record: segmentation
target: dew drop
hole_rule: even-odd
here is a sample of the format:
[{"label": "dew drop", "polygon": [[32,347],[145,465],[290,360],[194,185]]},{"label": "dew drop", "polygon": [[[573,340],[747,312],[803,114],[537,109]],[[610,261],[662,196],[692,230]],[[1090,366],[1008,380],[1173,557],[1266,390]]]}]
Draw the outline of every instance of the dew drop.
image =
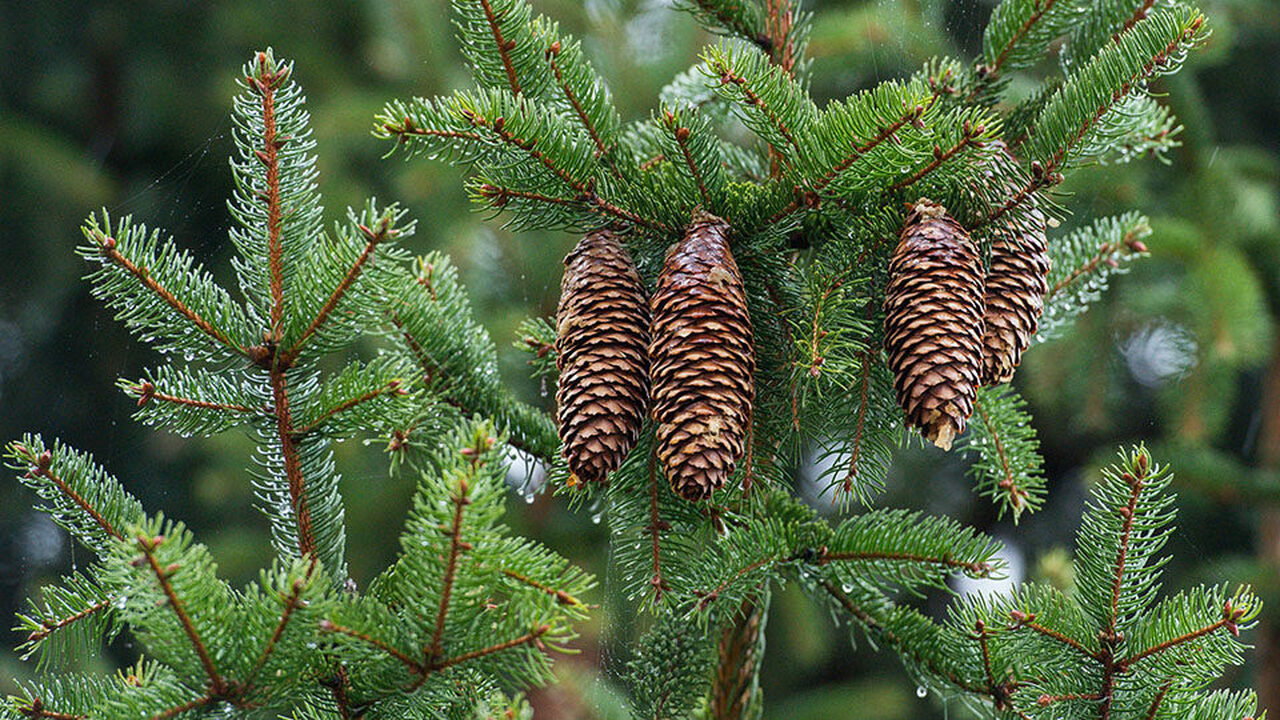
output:
[{"label": "dew drop", "polygon": [[599,525],[602,519],[602,513],[596,513],[591,516],[591,523]]},{"label": "dew drop", "polygon": [[533,492],[529,492],[523,495],[523,499],[526,504],[532,504],[535,499],[535,495]]},{"label": "dew drop", "polygon": [[917,687],[916,694],[918,698],[925,698],[928,694],[928,689],[922,685]]},{"label": "dew drop", "polygon": [[842,591],[846,593],[851,593],[854,589],[852,584],[846,583],[841,586]]},{"label": "dew drop", "polygon": [[124,610],[127,604],[128,600],[127,596],[121,595],[115,600],[113,604],[117,610]]}]

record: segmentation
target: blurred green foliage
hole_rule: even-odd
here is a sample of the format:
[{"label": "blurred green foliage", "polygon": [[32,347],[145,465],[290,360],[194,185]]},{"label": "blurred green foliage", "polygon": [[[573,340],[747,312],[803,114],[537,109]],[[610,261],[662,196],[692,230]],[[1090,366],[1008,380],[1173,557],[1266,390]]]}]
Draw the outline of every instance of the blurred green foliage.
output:
[{"label": "blurred green foliage", "polygon": [[[80,2],[4,4],[0,20],[0,225],[5,231],[6,267],[0,274],[0,439],[42,431],[94,454],[150,508],[185,520],[211,547],[229,581],[244,582],[269,560],[265,518],[250,511],[251,490],[241,462],[250,443],[238,434],[197,442],[147,430],[129,419],[133,404],[114,385],[154,361],[89,297],[82,263],[73,253],[81,220],[98,206],[164,226],[211,267],[227,269],[229,216],[221,201],[231,189],[228,107],[237,67],[250,52],[269,45],[296,61],[297,77],[307,87],[320,156],[321,189],[334,211],[369,195],[406,204],[421,223],[410,249],[451,254],[502,354],[504,376],[529,400],[549,406],[548,389],[529,379],[524,356],[508,349],[521,319],[553,313],[562,258],[575,239],[549,231],[513,234],[469,211],[458,172],[441,164],[380,159],[386,146],[370,137],[373,115],[391,97],[441,94],[467,83],[444,0],[367,0],[363,2]],[[1075,333],[1029,352],[1017,382],[1028,398],[1043,442],[1050,490],[1046,507],[1014,528],[971,492],[960,459],[921,451],[901,456],[883,502],[953,515],[1020,548],[1033,577],[1063,583],[1060,547],[1070,542],[1089,473],[1122,442],[1142,439],[1176,469],[1181,521],[1171,544],[1170,591],[1212,578],[1255,583],[1265,595],[1271,646],[1280,646],[1280,558],[1265,549],[1280,502],[1280,385],[1268,390],[1268,374],[1280,379],[1280,83],[1280,7],[1272,0],[1214,0],[1202,3],[1215,31],[1208,48],[1166,84],[1184,144],[1167,159],[1080,171],[1063,190],[1065,207],[1092,218],[1140,207],[1152,217],[1151,255],[1082,318]],[[778,718],[905,718],[940,712],[945,699],[916,698],[896,664],[863,648],[856,654],[819,611],[790,591],[775,596],[762,683]],[[819,17],[810,47],[818,101],[908,74],[933,55],[975,56],[992,3],[979,0],[849,1],[810,4]],[[531,504],[513,502],[516,526],[606,578],[578,656],[560,663],[564,683],[531,698],[544,717],[620,718],[612,687],[637,621],[605,574],[604,531],[592,514],[542,494]],[[653,0],[541,0],[535,6],[575,35],[611,86],[624,120],[647,115],[657,91],[710,41],[691,18]],[[338,448],[346,490],[351,573],[361,583],[391,558],[411,488],[388,479],[381,455],[352,442]],[[77,561],[68,544],[13,481],[0,483],[0,613],[11,618],[20,597]],[[1280,708],[1279,658],[1256,654],[1231,684],[1260,688],[1264,707]],[[11,634],[0,645],[0,693],[34,670],[7,651],[20,640]],[[131,662],[134,651],[123,640],[103,662]]]}]

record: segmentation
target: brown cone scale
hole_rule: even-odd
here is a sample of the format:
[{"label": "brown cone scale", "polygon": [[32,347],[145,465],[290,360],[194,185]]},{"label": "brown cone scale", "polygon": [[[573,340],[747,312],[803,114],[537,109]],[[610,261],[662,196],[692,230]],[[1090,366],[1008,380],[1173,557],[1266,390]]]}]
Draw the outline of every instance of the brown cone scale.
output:
[{"label": "brown cone scale", "polygon": [[[992,229],[991,257],[985,286],[985,307],[981,385],[991,385],[1008,382],[1012,377],[1037,328],[1048,289],[1047,278],[1050,267],[1046,237],[1047,218],[1039,206],[1036,196],[1032,194],[1017,210],[1002,217]],[[1001,158],[1012,161],[1011,157],[1004,153]]]},{"label": "brown cone scale", "polygon": [[609,473],[617,469],[636,442],[647,408],[649,391],[649,367],[647,349],[649,338],[649,310],[642,283],[629,255],[613,231],[601,230],[587,234],[565,259],[565,270],[557,313],[557,364],[560,374],[557,392],[557,419],[565,457],[574,476],[584,482],[605,482]]},{"label": "brown cone scale", "polygon": [[702,500],[725,484],[745,450],[745,438],[751,415],[754,363],[752,331],[743,281],[728,244],[729,226],[723,219],[698,211],[682,240],[668,252],[651,301],[653,321],[650,349],[653,384],[653,416],[656,423],[657,454],[673,490],[690,501]]},{"label": "brown cone scale", "polygon": [[889,277],[885,301],[885,345],[899,403],[910,425],[919,429],[926,439],[943,449],[949,449],[971,415],[979,379],[982,355],[984,281],[976,247],[963,227],[947,215],[944,208],[923,198],[912,207],[889,265]]}]

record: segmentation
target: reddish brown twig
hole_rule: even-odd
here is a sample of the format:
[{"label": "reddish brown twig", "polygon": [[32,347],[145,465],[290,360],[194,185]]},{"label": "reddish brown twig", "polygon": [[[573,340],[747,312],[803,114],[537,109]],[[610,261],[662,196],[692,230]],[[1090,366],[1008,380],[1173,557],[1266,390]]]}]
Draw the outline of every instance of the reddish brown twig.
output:
[{"label": "reddish brown twig", "polygon": [[664,117],[664,124],[674,137],[686,165],[697,186],[705,207],[712,208],[712,200],[701,171],[698,167],[688,147],[690,133],[689,129],[678,124],[673,113],[667,111]]},{"label": "reddish brown twig", "polygon": [[933,152],[934,158],[930,163],[908,177],[901,180],[890,186],[890,191],[898,191],[916,183],[930,173],[934,171],[948,160],[970,145],[982,147],[978,139],[985,131],[985,126],[981,125],[969,127],[967,121],[962,138],[953,146],[945,151],[936,145]]},{"label": "reddish brown twig", "polygon": [[117,242],[114,238],[94,230],[93,237],[98,244],[103,257],[133,275],[139,282],[206,335],[241,355],[245,353],[245,349],[234,342],[224,333],[188,306],[171,291],[153,278],[146,267],[139,267],[127,258],[116,249]]},{"label": "reddish brown twig", "polygon": [[44,477],[54,483],[60,491],[92,518],[99,527],[109,535],[118,540],[124,540],[124,537],[97,509],[93,507],[64,480],[56,474],[51,471],[52,459],[52,454],[47,451],[42,452],[39,456],[35,456],[25,445],[14,444],[14,449],[32,466],[28,471],[28,475],[33,476]]},{"label": "reddish brown twig", "polygon": [[567,100],[597,149],[597,156],[605,160],[615,176],[622,178],[621,173],[614,162],[608,148],[603,141],[596,127],[587,114],[579,99],[565,79],[559,64],[556,60],[561,50],[561,43],[556,39],[546,52],[546,57],[556,79],[558,85]]},{"label": "reddish brown twig", "polygon": [[461,536],[464,508],[471,503],[469,496],[469,486],[465,478],[459,480],[456,490],[452,495],[451,501],[454,506],[452,524],[447,532],[450,542],[445,571],[442,581],[440,600],[430,644],[426,651],[426,664],[430,667],[437,661],[443,651],[441,646],[448,612],[450,608],[451,596],[456,576],[458,560],[461,553],[471,549],[471,544],[463,541]]},{"label": "reddish brown twig", "polygon": [[520,95],[521,89],[511,57],[510,52],[517,43],[513,40],[505,40],[502,34],[498,18],[491,5],[489,0],[479,0],[482,7],[501,60],[507,76],[508,84],[513,94]]},{"label": "reddish brown twig", "polygon": [[272,388],[277,431],[281,446],[285,472],[289,488],[291,506],[297,518],[299,551],[301,556],[314,556],[316,548],[311,522],[311,516],[296,440],[296,436],[290,411],[285,370],[277,366],[270,369],[270,383]]},{"label": "reddish brown twig", "polygon": [[709,591],[694,590],[693,594],[699,597],[698,610],[704,610],[712,602],[716,601],[724,590],[743,577],[752,572],[776,561],[777,557],[773,555],[769,555],[755,561],[736,571],[713,590]]},{"label": "reddish brown twig", "polygon": [[539,641],[539,638],[550,630],[550,625],[543,625],[526,634],[508,641],[470,652],[445,660],[433,663],[428,670],[437,671],[462,663],[499,652]]},{"label": "reddish brown twig", "polygon": [[77,612],[62,618],[47,618],[41,621],[41,629],[31,632],[25,640],[29,643],[34,643],[42,641],[52,633],[86,618],[111,606],[111,599],[103,599]]},{"label": "reddish brown twig", "polygon": [[842,490],[846,493],[853,493],[853,482],[859,471],[858,464],[867,413],[870,379],[870,366],[872,362],[872,357],[870,353],[863,351],[861,355],[860,399],[855,424],[855,432],[851,447],[849,468],[841,486]]},{"label": "reddish brown twig", "polygon": [[26,717],[53,720],[86,720],[85,716],[76,714],[56,712],[45,708],[43,701],[40,697],[33,697],[29,705],[18,709],[18,713]]},{"label": "reddish brown twig", "polygon": [[170,607],[176,615],[210,682],[210,693],[215,696],[225,696],[229,686],[217,670],[206,646],[196,629],[182,602],[176,593],[169,579],[179,568],[173,565],[165,568],[160,565],[154,551],[165,541],[161,535],[150,539],[144,535],[138,535],[135,539],[138,547],[142,552],[146,563],[152,571]]},{"label": "reddish brown twig", "polygon": [[736,74],[717,59],[712,65],[712,69],[719,74],[721,85],[732,84],[739,88],[747,102],[758,108],[774,127],[793,149],[798,158],[801,152],[792,132],[773,109],[767,105],[761,97],[749,87],[745,78]]},{"label": "reddish brown twig", "polygon": [[585,607],[583,603],[575,597],[565,591],[557,589],[509,569],[503,568],[502,573],[512,579],[535,588],[551,596],[555,597],[558,603],[562,605]]},{"label": "reddish brown twig", "polygon": [[660,602],[664,591],[667,587],[661,571],[660,556],[660,533],[670,529],[669,524],[661,520],[659,512],[658,497],[658,477],[656,471],[656,444],[652,444],[650,451],[648,469],[650,504],[650,521],[645,530],[650,534],[653,574],[650,580],[650,584],[654,590],[654,603]]},{"label": "reddish brown twig", "polygon": [[361,632],[335,623],[327,619],[319,621],[319,630],[326,632],[331,632],[347,636],[361,641],[384,652],[401,663],[413,674],[422,676],[427,671],[423,665],[406,654],[383,641]]},{"label": "reddish brown twig", "polygon": [[180,396],[171,395],[160,391],[149,381],[145,380],[134,385],[130,389],[138,395],[137,405],[142,407],[152,400],[187,406],[207,410],[217,410],[242,413],[256,413],[261,411],[242,405],[206,401]]},{"label": "reddish brown twig", "polygon": [[214,697],[208,694],[203,696],[167,709],[151,717],[151,720],[167,720],[189,711],[209,704],[214,701]]},{"label": "reddish brown twig", "polygon": [[348,399],[328,409],[305,426],[292,431],[295,436],[302,436],[314,431],[324,423],[333,417],[357,406],[387,394],[400,394],[404,393],[399,380],[391,380],[385,386],[367,392],[353,398]]},{"label": "reddish brown twig", "polygon": [[361,224],[358,228],[366,239],[365,247],[304,331],[283,355],[291,360],[299,354],[307,341],[324,323],[359,276],[365,266],[370,260],[379,244],[394,236],[395,232],[390,226],[390,218],[384,217],[375,231]]},{"label": "reddish brown twig", "polygon": [[294,612],[302,607],[301,595],[306,586],[307,582],[304,578],[296,578],[292,584],[290,594],[282,597],[284,605],[280,618],[275,628],[254,665],[245,677],[244,686],[251,686],[258,673],[266,664],[275,650],[289,623]]}]

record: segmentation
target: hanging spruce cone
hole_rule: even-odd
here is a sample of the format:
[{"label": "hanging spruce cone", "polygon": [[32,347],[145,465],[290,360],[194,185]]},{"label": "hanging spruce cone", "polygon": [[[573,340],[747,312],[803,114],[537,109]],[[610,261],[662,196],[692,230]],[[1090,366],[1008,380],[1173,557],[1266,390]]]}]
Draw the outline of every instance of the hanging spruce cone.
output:
[{"label": "hanging spruce cone", "polygon": [[653,318],[651,349],[653,386],[653,416],[656,422],[657,453],[672,488],[688,500],[702,500],[724,484],[744,452],[744,440],[751,416],[754,362],[751,325],[742,279],[728,245],[729,226],[723,219],[698,211],[682,240],[668,252],[651,303]]},{"label": "hanging spruce cone", "polygon": [[962,431],[972,411],[982,356],[983,286],[982,268],[974,245],[965,229],[947,215],[944,208],[923,198],[910,211],[898,245],[891,260],[885,302],[885,344],[899,402],[910,424],[920,429],[924,437],[945,451]]},{"label": "hanging spruce cone", "polygon": [[[1048,289],[1047,277],[1050,267],[1046,238],[1046,216],[1039,206],[1036,196],[1032,195],[1016,210],[999,219],[993,228],[990,264],[986,281],[981,385],[991,385],[1010,381],[1036,330]],[[1005,149],[998,159],[1012,162]],[[1016,186],[1008,189],[1010,195],[1018,190]]]},{"label": "hanging spruce cone", "polygon": [[564,453],[570,469],[580,481],[604,483],[608,474],[618,468],[635,443],[647,408],[649,383],[647,347],[649,338],[649,311],[642,284],[629,255],[612,231],[600,230],[586,235],[565,259],[566,266],[557,314],[557,360],[560,376],[557,392],[557,417]]}]

